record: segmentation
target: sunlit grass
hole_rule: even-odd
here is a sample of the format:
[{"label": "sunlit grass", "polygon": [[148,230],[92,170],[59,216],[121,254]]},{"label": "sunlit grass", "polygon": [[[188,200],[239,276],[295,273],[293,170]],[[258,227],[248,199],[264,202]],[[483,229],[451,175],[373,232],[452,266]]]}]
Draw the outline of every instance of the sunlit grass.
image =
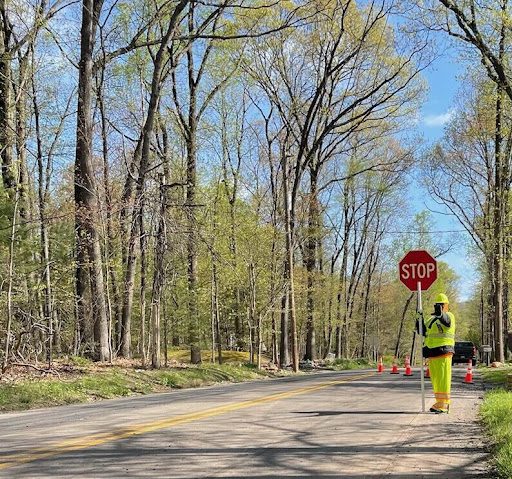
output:
[{"label": "sunlit grass", "polygon": [[507,375],[512,373],[512,365],[508,364],[504,366],[499,368],[484,367],[480,367],[479,371],[482,375],[486,383],[490,383],[494,385],[506,385],[507,381]]},{"label": "sunlit grass", "polygon": [[503,389],[497,389],[487,393],[480,410],[481,417],[487,431],[493,442],[493,456],[496,467],[501,477],[508,478],[512,478],[512,393]]},{"label": "sunlit grass", "polygon": [[336,359],[328,364],[329,367],[335,370],[344,370],[363,369],[367,369],[373,367],[375,367],[375,363],[370,361],[367,359]]},{"label": "sunlit grass", "polygon": [[[248,363],[250,359],[249,352],[243,351],[235,351],[227,350],[222,352],[222,359],[224,363]],[[190,350],[186,349],[178,349],[169,351],[168,356],[169,359],[184,363],[190,363]],[[201,350],[201,358],[203,363],[210,363],[212,354],[210,350]],[[215,360],[218,361],[217,354],[215,355]]]}]

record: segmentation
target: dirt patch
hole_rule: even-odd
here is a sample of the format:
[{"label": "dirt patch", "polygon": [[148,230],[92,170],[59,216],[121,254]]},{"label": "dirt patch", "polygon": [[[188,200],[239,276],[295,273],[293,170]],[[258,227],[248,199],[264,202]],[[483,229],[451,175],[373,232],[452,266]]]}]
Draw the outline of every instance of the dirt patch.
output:
[{"label": "dirt patch", "polygon": [[[124,370],[129,374],[134,371],[138,372],[150,369],[143,366],[140,359],[133,359],[117,358],[110,363],[96,363],[85,360],[78,359],[79,363],[69,359],[58,359],[52,362],[51,368],[46,364],[25,364],[17,363],[9,366],[7,370],[2,374],[0,374],[0,384],[15,384],[29,380],[50,379],[70,380],[77,379],[86,374],[91,374],[107,372],[113,369],[119,369]],[[177,369],[186,369],[192,366],[176,360],[170,360],[168,363],[168,368]]]}]

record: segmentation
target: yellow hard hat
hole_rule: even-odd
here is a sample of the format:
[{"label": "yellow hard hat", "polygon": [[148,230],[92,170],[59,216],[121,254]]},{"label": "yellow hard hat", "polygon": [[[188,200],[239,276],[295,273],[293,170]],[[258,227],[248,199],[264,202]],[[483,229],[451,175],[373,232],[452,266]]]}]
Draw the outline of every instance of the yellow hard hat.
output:
[{"label": "yellow hard hat", "polygon": [[447,295],[443,293],[439,293],[436,297],[435,299],[435,303],[438,303],[449,304],[449,301]]}]

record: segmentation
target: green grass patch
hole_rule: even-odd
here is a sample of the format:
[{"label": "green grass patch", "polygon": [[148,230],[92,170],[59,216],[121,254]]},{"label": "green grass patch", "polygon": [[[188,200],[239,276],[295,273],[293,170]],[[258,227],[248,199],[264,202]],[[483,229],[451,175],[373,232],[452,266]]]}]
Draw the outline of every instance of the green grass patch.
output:
[{"label": "green grass patch", "polygon": [[478,368],[487,387],[492,389],[484,395],[484,400],[480,408],[480,417],[486,432],[490,438],[493,445],[492,456],[499,477],[506,478],[512,477],[512,416],[509,411],[512,411],[512,393],[506,389],[507,385],[507,376],[512,373],[512,364],[507,364],[501,368],[481,367]]},{"label": "green grass patch", "polygon": [[188,388],[209,385],[221,382],[239,382],[276,375],[264,370],[258,370],[252,366],[229,363],[221,365],[214,365],[206,364],[181,368],[172,368],[157,370],[148,370],[127,368],[111,367],[100,370],[83,372],[80,376],[64,380],[54,379],[35,379],[19,381],[15,383],[0,384],[0,411],[12,411],[82,402],[156,392],[172,388]]},{"label": "green grass patch", "polygon": [[491,391],[486,394],[482,405],[480,409],[480,415],[486,430],[493,442],[493,459],[500,477],[507,478],[512,477],[512,416],[509,411],[512,411],[512,393],[500,388]]},{"label": "green grass patch", "polygon": [[42,380],[38,381],[32,381],[22,382],[10,385],[0,385],[0,410],[5,411],[10,411],[28,409],[38,407],[48,406],[73,403],[87,400],[87,396],[84,391],[72,386],[68,383],[50,380]]},{"label": "green grass patch", "polygon": [[68,361],[71,365],[84,367],[89,366],[90,366],[94,363],[89,359],[84,357],[78,356],[69,356]]},{"label": "green grass patch", "polygon": [[344,370],[363,369],[367,369],[372,367],[376,367],[375,363],[370,361],[364,357],[359,359],[336,359],[327,365],[334,370]]},{"label": "green grass patch", "polygon": [[[222,352],[223,363],[248,363],[250,359],[249,356],[249,352],[243,351],[235,351],[227,350]],[[190,350],[179,349],[175,349],[168,352],[168,359],[178,361],[182,363],[190,363]],[[211,350],[201,350],[201,356],[203,363],[211,363]]]},{"label": "green grass patch", "polygon": [[512,366],[509,364],[500,368],[483,367],[477,368],[482,375],[485,382],[495,387],[501,385],[506,385],[507,381],[507,375],[512,373]]},{"label": "green grass patch", "polygon": [[150,371],[151,376],[161,385],[174,388],[187,388],[194,387],[222,382],[240,382],[269,376],[268,372],[249,367],[247,365],[237,366],[228,364],[224,365],[204,365],[187,369],[166,370]]},{"label": "green grass patch", "polygon": [[0,411],[10,411],[75,403],[89,400],[111,398],[138,393],[150,392],[151,388],[144,388],[143,384],[133,380],[118,370],[114,370],[104,373],[91,373],[79,378],[69,380],[49,379],[35,379],[17,382],[13,384],[0,384]]}]

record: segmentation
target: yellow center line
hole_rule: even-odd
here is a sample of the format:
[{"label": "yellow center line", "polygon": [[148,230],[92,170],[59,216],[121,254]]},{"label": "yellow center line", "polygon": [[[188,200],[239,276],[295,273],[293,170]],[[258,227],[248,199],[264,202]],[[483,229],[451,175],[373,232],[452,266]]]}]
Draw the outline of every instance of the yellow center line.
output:
[{"label": "yellow center line", "polygon": [[33,449],[23,453],[1,457],[0,470],[35,461],[59,455],[68,452],[80,450],[131,437],[140,435],[207,418],[266,403],[280,400],[323,389],[341,383],[353,381],[373,376],[375,373],[371,372],[360,375],[324,382],[316,385],[303,387],[250,400],[220,406],[197,412],[172,417],[157,421],[135,425],[107,433],[100,433],[69,439],[41,448]]}]

